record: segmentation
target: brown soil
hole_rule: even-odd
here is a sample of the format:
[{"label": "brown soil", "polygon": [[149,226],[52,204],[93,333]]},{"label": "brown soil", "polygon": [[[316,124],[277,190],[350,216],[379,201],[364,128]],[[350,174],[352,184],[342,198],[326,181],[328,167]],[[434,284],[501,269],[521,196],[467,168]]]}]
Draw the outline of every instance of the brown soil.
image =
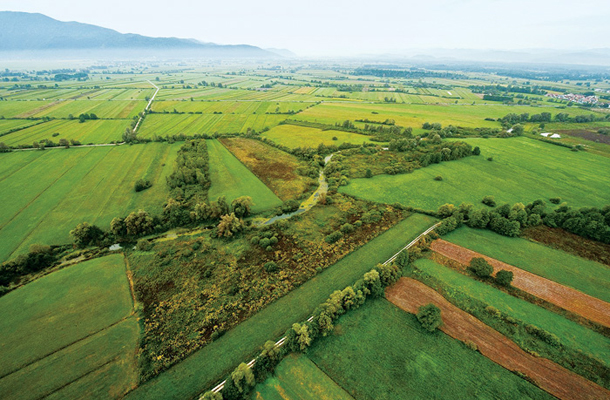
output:
[{"label": "brown soil", "polygon": [[610,144],[610,135],[605,135],[594,132],[587,130],[557,130],[556,132],[563,135],[567,135],[581,138],[587,140],[606,144]]},{"label": "brown soil", "polygon": [[527,238],[551,247],[594,261],[610,266],[610,245],[581,237],[559,228],[552,228],[542,225],[528,228],[523,231],[523,235]]},{"label": "brown soil", "polygon": [[420,306],[432,303],[441,309],[443,324],[440,329],[450,336],[461,341],[474,343],[477,347],[479,352],[498,364],[512,371],[517,371],[524,374],[535,382],[537,386],[560,399],[610,399],[610,391],[562,367],[547,359],[536,357],[527,353],[507,338],[471,315],[454,306],[439,294],[419,281],[408,278],[401,278],[398,283],[386,290],[386,298],[405,311],[415,314]]},{"label": "brown soil", "polygon": [[494,273],[502,269],[512,271],[514,275],[512,285],[517,288],[558,306],[559,307],[606,327],[610,327],[610,304],[576,290],[507,264],[446,241],[439,239],[431,243],[431,249],[436,252],[465,265],[469,264],[471,259],[475,257],[482,257],[494,267]]}]

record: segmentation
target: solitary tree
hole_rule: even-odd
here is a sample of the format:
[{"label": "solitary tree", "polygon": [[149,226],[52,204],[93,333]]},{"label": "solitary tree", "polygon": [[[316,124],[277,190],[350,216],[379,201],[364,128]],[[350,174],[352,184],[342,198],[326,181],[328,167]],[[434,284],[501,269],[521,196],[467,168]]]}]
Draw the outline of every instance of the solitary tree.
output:
[{"label": "solitary tree", "polygon": [[496,279],[497,283],[503,286],[507,287],[511,285],[514,275],[512,271],[504,270],[499,270],[496,275]]},{"label": "solitary tree", "polygon": [[434,304],[431,303],[426,305],[419,307],[417,315],[418,320],[424,329],[428,330],[429,332],[433,332],[442,325],[441,310]]},{"label": "solitary tree", "polygon": [[470,262],[470,268],[478,277],[485,278],[490,277],[493,271],[493,267],[483,258],[479,257],[474,257]]}]

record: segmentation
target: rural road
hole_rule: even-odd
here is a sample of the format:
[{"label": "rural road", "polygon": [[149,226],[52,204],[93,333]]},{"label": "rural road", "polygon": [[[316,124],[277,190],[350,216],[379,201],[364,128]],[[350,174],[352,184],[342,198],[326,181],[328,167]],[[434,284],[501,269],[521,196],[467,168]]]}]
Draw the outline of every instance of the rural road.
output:
[{"label": "rural road", "polygon": [[568,370],[545,358],[536,357],[527,353],[506,337],[493,329],[476,318],[450,303],[441,295],[424,284],[411,278],[401,278],[396,284],[386,290],[386,298],[400,308],[410,313],[416,314],[420,306],[432,303],[441,309],[443,324],[440,328],[446,334],[461,341],[474,343],[477,347],[479,352],[491,360],[511,371],[519,371],[535,381],[539,387],[558,398],[567,400],[584,399],[591,400],[610,399],[610,391]]},{"label": "rural road", "polygon": [[[147,105],[144,110],[145,113],[150,107],[154,99],[158,92],[159,92],[160,88],[158,87],[153,83],[149,80],[146,81],[156,88],[156,90],[152,97],[150,99]],[[133,132],[136,132],[143,118],[141,115],[137,122],[135,128],[134,126]]]},{"label": "rural road", "polygon": [[610,327],[610,303],[601,300],[574,289],[497,260],[444,240],[439,239],[432,242],[430,249],[442,255],[465,265],[469,264],[471,259],[475,257],[483,257],[494,269],[494,273],[502,269],[510,271],[514,273],[513,286],[560,307],[606,327]]}]

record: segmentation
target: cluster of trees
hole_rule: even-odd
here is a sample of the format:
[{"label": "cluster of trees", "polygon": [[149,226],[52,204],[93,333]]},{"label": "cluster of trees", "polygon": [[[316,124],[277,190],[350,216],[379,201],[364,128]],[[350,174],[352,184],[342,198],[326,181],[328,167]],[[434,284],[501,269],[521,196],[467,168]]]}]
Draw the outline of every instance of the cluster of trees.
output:
[{"label": "cluster of trees", "polygon": [[[80,123],[83,123],[87,121],[88,120],[95,120],[99,119],[97,115],[93,113],[83,113],[79,115],[78,119]],[[75,117],[71,114],[69,114],[68,118],[69,120],[73,120],[74,118]]]},{"label": "cluster of trees", "polygon": [[[474,205],[464,203],[457,207],[452,204],[444,204],[437,210],[437,215],[444,219],[436,230],[439,235],[443,235],[455,229],[463,224],[465,224],[473,228],[484,229],[488,229],[505,236],[514,237],[519,236],[522,228],[540,225],[545,214],[546,203],[541,200],[537,200],[525,206],[521,203],[517,203],[512,206],[507,203],[490,211],[486,209],[474,209]],[[490,199],[487,195],[486,199]]]},{"label": "cluster of trees", "polygon": [[515,114],[517,113],[510,113],[498,120],[505,126],[511,126],[516,124],[525,122],[540,123],[549,123],[553,121],[558,122],[566,122],[585,123],[589,122],[602,121],[610,119],[610,114],[604,116],[592,114],[586,115],[579,115],[572,117],[567,113],[563,112],[556,114],[553,118],[551,113],[547,112],[541,112],[543,113],[530,115],[529,113]]},{"label": "cluster of trees", "polygon": [[431,78],[463,79],[466,79],[466,76],[462,74],[449,72],[424,70],[420,68],[400,69],[387,69],[365,68],[358,68],[354,70],[353,75],[382,77],[387,78],[403,78],[408,79]]},{"label": "cluster of trees", "polygon": [[481,93],[493,95],[506,95],[509,93],[517,93],[537,95],[546,95],[547,91],[543,87],[535,85],[533,86],[521,86],[509,85],[505,86],[499,85],[472,85],[468,88],[474,93]]},{"label": "cluster of trees", "polygon": [[202,398],[208,400],[240,400],[248,397],[257,382],[262,382],[272,373],[283,357],[292,352],[304,352],[317,338],[326,336],[333,330],[335,321],[342,315],[349,311],[357,308],[364,304],[368,298],[377,298],[383,296],[385,287],[394,283],[399,279],[401,274],[397,265],[378,265],[351,286],[346,287],[343,291],[336,291],[314,311],[311,320],[293,324],[291,328],[286,332],[282,347],[277,347],[273,341],[266,342],[252,366],[242,363],[227,377],[223,389],[218,393],[206,392]]},{"label": "cluster of trees", "polygon": [[555,210],[545,215],[543,219],[544,224],[550,227],[558,227],[575,234],[583,237],[603,242],[604,243],[610,243],[610,205],[607,205],[600,209],[595,207],[575,209],[563,204]]},{"label": "cluster of trees", "polygon": [[35,244],[31,245],[27,254],[21,254],[14,259],[0,264],[0,296],[4,294],[8,291],[7,287],[21,277],[47,268],[56,262],[57,258],[57,248],[53,248],[45,245]]},{"label": "cluster of trees", "polygon": [[426,167],[431,164],[439,163],[445,161],[452,161],[472,155],[480,155],[480,150],[477,146],[474,150],[468,143],[462,142],[446,142],[441,145],[434,146],[430,151],[423,153],[423,152],[418,155],[417,160],[422,167]]},{"label": "cluster of trees", "polygon": [[207,193],[211,183],[209,176],[209,160],[206,142],[204,139],[197,141],[188,141],[180,148],[176,162],[176,168],[166,179],[170,192],[171,197],[187,202],[193,200],[207,200]]},{"label": "cluster of trees", "polygon": [[152,187],[152,183],[147,179],[142,178],[137,180],[134,186],[134,190],[137,192],[139,192],[147,189],[151,187]]}]

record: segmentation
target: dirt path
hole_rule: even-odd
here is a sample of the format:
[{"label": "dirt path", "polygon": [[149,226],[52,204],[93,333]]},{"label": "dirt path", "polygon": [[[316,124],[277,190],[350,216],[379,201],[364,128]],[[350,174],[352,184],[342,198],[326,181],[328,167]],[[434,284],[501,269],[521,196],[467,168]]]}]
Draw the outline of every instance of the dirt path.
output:
[{"label": "dirt path", "polygon": [[483,257],[494,267],[494,273],[501,269],[512,271],[514,275],[513,286],[567,310],[606,327],[610,327],[610,303],[598,299],[576,290],[502,262],[441,239],[438,239],[431,244],[431,249],[440,254],[463,264],[468,265],[472,257]]},{"label": "dirt path", "polygon": [[386,290],[386,296],[391,302],[407,312],[416,313],[420,306],[430,303],[437,305],[441,310],[444,323],[440,329],[453,338],[474,343],[482,354],[498,364],[512,371],[518,371],[525,374],[536,382],[539,387],[560,399],[610,399],[610,391],[564,368],[545,358],[538,358],[528,354],[507,338],[471,315],[463,311],[450,303],[437,292],[418,281],[408,278],[401,278],[398,283]]}]

